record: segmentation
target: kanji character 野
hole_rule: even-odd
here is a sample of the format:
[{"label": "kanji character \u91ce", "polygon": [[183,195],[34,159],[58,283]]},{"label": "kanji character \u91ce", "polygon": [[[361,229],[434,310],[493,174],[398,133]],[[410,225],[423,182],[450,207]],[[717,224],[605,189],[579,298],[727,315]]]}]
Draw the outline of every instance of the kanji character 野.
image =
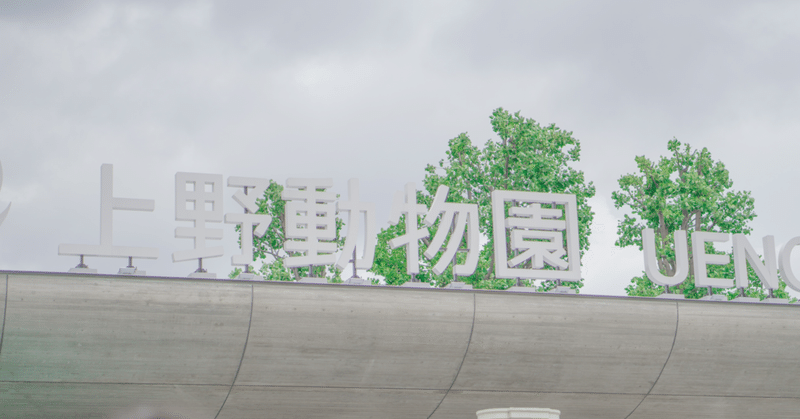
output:
[{"label": "kanji character \u91ce", "polygon": [[240,238],[241,254],[231,256],[232,265],[245,266],[245,273],[250,273],[250,265],[253,260],[253,236],[262,237],[266,232],[272,220],[271,216],[267,214],[256,214],[259,208],[257,200],[263,197],[265,191],[269,186],[269,179],[236,177],[230,176],[228,180],[228,187],[240,187],[244,190],[237,191],[232,197],[244,209],[244,213],[229,213],[225,215],[225,222],[240,225]]},{"label": "kanji character \u91ce", "polygon": [[205,223],[219,223],[223,221],[223,208],[222,175],[212,174],[178,172],[175,176],[176,221],[193,221],[193,227],[177,227],[175,231],[175,238],[190,238],[194,240],[194,249],[173,252],[173,261],[177,262],[198,259],[198,269],[191,275],[196,276],[211,276],[214,274],[207,274],[202,266],[202,258],[218,257],[224,254],[223,246],[207,247],[206,240],[219,240],[223,238],[223,230],[219,228],[208,228]]}]

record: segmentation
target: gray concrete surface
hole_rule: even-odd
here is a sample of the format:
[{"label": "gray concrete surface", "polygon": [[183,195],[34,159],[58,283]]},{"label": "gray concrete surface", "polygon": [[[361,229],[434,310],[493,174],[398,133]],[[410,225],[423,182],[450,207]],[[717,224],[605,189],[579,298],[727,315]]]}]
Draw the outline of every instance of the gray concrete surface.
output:
[{"label": "gray concrete surface", "polygon": [[4,335],[3,331],[5,324],[5,318],[6,300],[7,302],[6,294],[8,282],[8,275],[4,273],[0,273],[0,354],[2,354],[3,336]]},{"label": "gray concrete surface", "polygon": [[199,279],[0,272],[0,298],[5,314],[0,351],[0,418],[108,418],[474,418],[477,409],[516,406],[545,407],[561,410],[563,418],[795,418],[800,416],[800,393],[795,385],[800,368],[794,354],[800,345],[800,307],[794,306],[455,290],[207,280]]}]

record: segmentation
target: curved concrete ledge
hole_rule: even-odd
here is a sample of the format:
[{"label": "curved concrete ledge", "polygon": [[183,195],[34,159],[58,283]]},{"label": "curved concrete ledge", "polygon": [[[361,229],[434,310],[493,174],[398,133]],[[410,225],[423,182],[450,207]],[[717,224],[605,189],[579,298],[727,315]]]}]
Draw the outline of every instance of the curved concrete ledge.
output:
[{"label": "curved concrete ledge", "polygon": [[0,417],[9,418],[106,418],[113,419],[198,418],[214,418],[228,392],[229,386],[142,384],[127,383],[123,384],[104,383],[100,384],[72,383],[11,382],[0,382]]},{"label": "curved concrete ledge", "polygon": [[442,390],[414,390],[351,388],[268,387],[258,386],[236,386],[219,416],[219,419],[265,418],[427,418],[433,409],[446,393]]},{"label": "curved concrete ledge", "polygon": [[466,348],[472,323],[473,295],[468,293],[449,295],[444,305],[440,294],[421,292],[391,292],[363,287],[325,286],[310,287],[255,287],[253,321],[249,342],[236,385],[383,388],[412,389],[447,389],[453,380]]},{"label": "curved concrete ledge", "polygon": [[800,399],[792,385],[800,369],[791,355],[800,344],[800,306],[748,304],[502,292],[205,280],[196,279],[0,272],[8,287],[4,329],[0,351],[0,411],[5,418],[74,417],[309,418],[468,418],[482,409],[500,406],[544,406],[561,410],[563,417],[624,418],[671,418],[675,416],[721,418],[795,418]]},{"label": "curved concrete ledge", "polygon": [[650,395],[630,418],[635,419],[663,419],[688,418],[797,418],[799,402],[797,398],[768,398],[748,397],[744,398],[703,396],[670,396]]},{"label": "curved concrete ledge", "polygon": [[11,275],[9,281],[0,381],[49,382],[230,385],[240,360],[248,325],[250,305],[250,287],[214,282],[203,283],[201,287],[170,281],[94,277],[88,278],[63,278],[48,276],[21,276]]},{"label": "curved concrete ledge", "polygon": [[652,391],[654,395],[729,396],[754,397],[800,397],[797,387],[799,369],[797,349],[800,345],[800,308],[787,305],[719,303],[692,304],[680,303],[680,326],[672,355],[658,383]]},{"label": "curved concrete ledge", "polygon": [[6,306],[8,281],[8,274],[0,274],[0,354],[2,354],[3,337],[4,333],[5,323]]},{"label": "curved concrete ledge", "polygon": [[667,359],[675,334],[676,304],[657,304],[641,299],[563,298],[559,296],[539,296],[533,301],[529,295],[509,295],[496,293],[478,295],[475,329],[469,351],[453,390],[521,391],[532,392],[592,392],[634,394],[645,394],[653,385]]}]

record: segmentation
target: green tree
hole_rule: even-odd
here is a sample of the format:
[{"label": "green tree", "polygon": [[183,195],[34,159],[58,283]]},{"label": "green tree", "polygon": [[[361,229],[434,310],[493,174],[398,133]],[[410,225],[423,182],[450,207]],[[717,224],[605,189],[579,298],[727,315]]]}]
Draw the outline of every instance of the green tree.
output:
[{"label": "green tree", "polygon": [[[542,126],[532,119],[498,108],[491,114],[490,121],[498,139],[487,141],[482,149],[474,145],[465,132],[449,141],[445,159],[439,161],[437,166],[427,165],[423,190],[417,192],[418,202],[430,205],[439,185],[446,185],[450,188],[448,202],[475,203],[479,208],[479,229],[485,241],[481,249],[478,267],[473,275],[458,279],[479,288],[505,289],[515,284],[517,280],[496,278],[494,274],[494,249],[491,212],[491,193],[495,190],[509,190],[575,194],[577,198],[581,254],[589,247],[588,239],[593,214],[587,200],[596,194],[593,184],[585,182],[584,173],[569,166],[580,159],[580,142],[567,132],[554,125]],[[389,284],[401,284],[410,279],[405,270],[405,248],[389,249],[388,240],[404,233],[403,222],[382,230],[378,237],[375,264],[371,272],[385,277]],[[452,266],[440,275],[435,275],[431,269],[441,255],[442,251],[430,261],[420,254],[421,273],[416,277],[423,282],[432,282],[442,288],[453,280]],[[438,229],[438,222],[429,228],[429,237],[421,248],[422,252]],[[554,281],[545,281],[538,286],[542,291],[555,287]],[[582,281],[570,285],[578,290],[582,285]],[[462,262],[465,255],[458,253],[458,263]],[[523,285],[536,285],[531,281],[523,281]]]},{"label": "green tree", "polygon": [[[733,183],[723,162],[713,160],[707,148],[693,150],[689,144],[682,144],[675,138],[668,142],[668,149],[672,154],[655,162],[643,156],[635,157],[639,173],[623,175],[618,181],[620,190],[611,193],[616,208],[628,208],[632,215],[626,213],[618,225],[618,239],[615,244],[620,247],[636,246],[642,251],[642,230],[649,227],[655,230],[656,257],[659,269],[664,275],[673,276],[676,270],[675,246],[673,233],[677,230],[687,230],[690,270],[688,279],[678,286],[670,288],[672,292],[683,293],[688,298],[700,298],[708,293],[707,288],[696,288],[694,283],[691,232],[699,231],[749,234],[752,230],[748,225],[756,216],[754,209],[754,200],[748,191],[731,190]],[[629,296],[655,296],[665,292],[664,288],[655,284],[644,274],[633,278],[626,291]],[[763,298],[767,295],[759,279],[753,270],[749,268],[750,287],[744,292],[749,296]],[[733,278],[733,262],[727,265],[708,265],[709,276],[724,278]],[[727,293],[731,299],[737,295],[737,290],[715,289],[713,293]],[[783,282],[775,294],[780,298],[788,298]],[[715,251],[712,244],[706,243],[706,253],[725,253]]]}]

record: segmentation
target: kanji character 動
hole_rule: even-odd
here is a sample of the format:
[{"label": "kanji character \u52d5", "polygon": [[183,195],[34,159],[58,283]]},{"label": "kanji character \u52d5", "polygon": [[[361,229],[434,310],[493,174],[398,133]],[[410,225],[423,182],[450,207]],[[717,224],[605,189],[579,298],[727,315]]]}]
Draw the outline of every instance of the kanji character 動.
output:
[{"label": "kanji character \u52d5", "polygon": [[282,193],[282,199],[287,201],[285,209],[286,219],[286,225],[284,251],[291,253],[296,252],[302,255],[292,255],[285,259],[287,268],[307,266],[329,265],[336,262],[334,252],[338,249],[335,242],[336,234],[335,194],[325,191],[333,185],[332,179],[289,178],[286,182],[287,187]]},{"label": "kanji character \u52d5", "polygon": [[[361,202],[359,195],[359,184],[358,179],[350,179],[348,183],[348,200],[337,203],[339,211],[348,212],[347,233],[342,253],[336,264],[336,268],[343,269],[349,261],[353,260],[353,275],[357,278],[357,269],[368,269],[372,268],[377,237],[375,214],[375,204],[370,202]],[[364,219],[364,243],[363,256],[359,259],[356,254],[356,245],[361,227],[361,219]]]}]

